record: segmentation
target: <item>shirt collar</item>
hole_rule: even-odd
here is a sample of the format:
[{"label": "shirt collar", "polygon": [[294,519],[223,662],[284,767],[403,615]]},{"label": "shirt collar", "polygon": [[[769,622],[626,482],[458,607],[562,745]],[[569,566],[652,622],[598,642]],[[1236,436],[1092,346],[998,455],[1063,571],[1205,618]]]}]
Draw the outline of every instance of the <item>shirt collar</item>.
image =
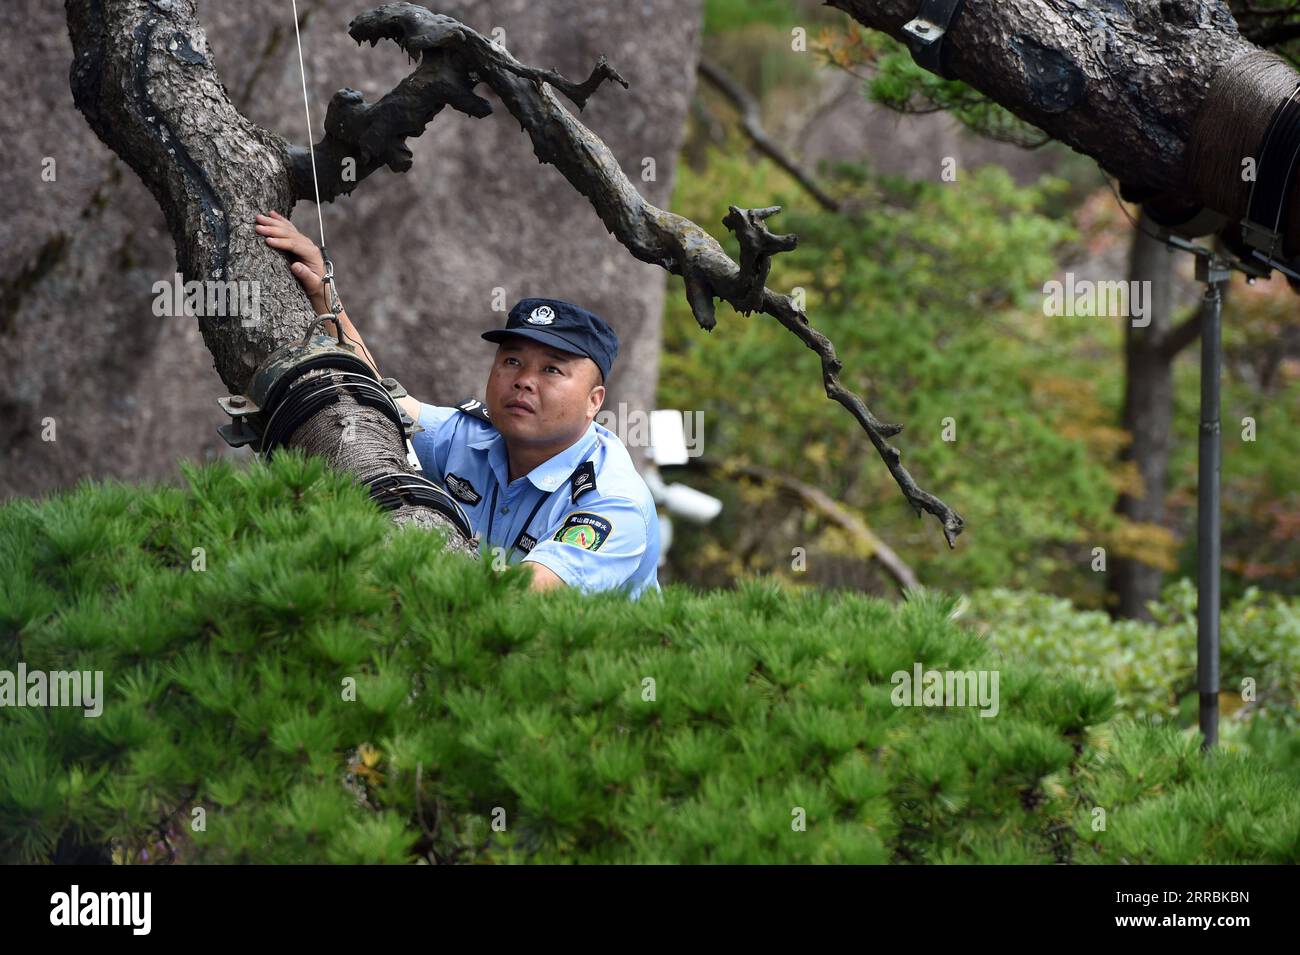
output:
[{"label": "shirt collar", "polygon": [[[525,475],[532,484],[544,492],[553,491],[566,481],[587,455],[597,437],[596,426],[593,420],[581,437],[567,448],[537,466]],[[499,482],[504,488],[508,483],[508,456],[504,438],[493,428],[488,434],[466,444],[469,448],[489,450],[488,461],[497,473]]]}]

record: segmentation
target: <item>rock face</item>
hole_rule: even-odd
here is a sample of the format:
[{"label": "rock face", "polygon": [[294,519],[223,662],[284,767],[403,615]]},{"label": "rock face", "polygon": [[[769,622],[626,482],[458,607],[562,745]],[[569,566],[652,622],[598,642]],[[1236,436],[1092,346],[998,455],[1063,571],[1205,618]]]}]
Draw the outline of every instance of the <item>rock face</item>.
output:
[{"label": "rock face", "polygon": [[[0,75],[10,95],[0,125],[11,172],[0,208],[0,496],[40,494],[92,476],[134,481],[172,478],[179,459],[230,453],[214,430],[226,420],[214,400],[224,392],[192,319],[154,315],[154,283],[174,277],[175,250],[155,201],[132,172],[103,146],[73,106],[68,77],[71,51],[61,4],[11,0],[5,18],[23,28],[4,31]],[[651,409],[657,378],[664,272],[631,258],[554,167],[540,165],[517,124],[482,86],[498,110],[481,121],[445,109],[412,145],[415,166],[403,176],[382,170],[322,210],[341,297],[384,372],[396,377],[420,400],[444,405],[481,392],[493,348],[479,334],[501,324],[515,299],[534,295],[568,298],[606,317],[620,334],[621,348],[604,407],[614,412]],[[666,206],[695,77],[701,0],[601,5],[572,0],[448,1],[435,7],[500,40],[522,61],[583,79],[603,53],[631,84],[630,91],[607,83],[580,116],[609,145],[649,201]],[[238,4],[199,1],[211,51],[232,101],[251,120],[297,144],[307,140],[291,8],[284,0],[252,0]],[[375,101],[411,71],[406,57],[393,44],[359,47],[347,36],[347,22],[373,2],[309,1],[298,5],[316,139],[330,95],[348,85]],[[315,207],[306,201],[294,209],[294,224],[318,241]]]}]

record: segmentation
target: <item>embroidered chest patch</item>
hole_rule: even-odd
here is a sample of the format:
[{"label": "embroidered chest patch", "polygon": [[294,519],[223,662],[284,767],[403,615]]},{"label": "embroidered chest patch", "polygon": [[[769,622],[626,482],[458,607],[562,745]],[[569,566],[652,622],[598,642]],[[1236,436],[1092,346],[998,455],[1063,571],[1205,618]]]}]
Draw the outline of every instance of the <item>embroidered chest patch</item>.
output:
[{"label": "embroidered chest patch", "polygon": [[554,540],[593,551],[598,550],[608,538],[612,530],[612,524],[606,519],[591,512],[576,512],[569,515],[554,536]]},{"label": "embroidered chest patch", "polygon": [[481,499],[480,495],[468,480],[449,472],[446,476],[444,483],[448,492],[461,501],[472,506],[477,504]]}]

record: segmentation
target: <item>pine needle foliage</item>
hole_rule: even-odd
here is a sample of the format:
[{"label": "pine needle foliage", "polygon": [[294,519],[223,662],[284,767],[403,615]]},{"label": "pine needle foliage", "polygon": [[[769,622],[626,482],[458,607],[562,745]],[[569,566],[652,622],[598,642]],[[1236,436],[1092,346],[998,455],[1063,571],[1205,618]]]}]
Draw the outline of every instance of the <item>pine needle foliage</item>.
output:
[{"label": "pine needle foliage", "polygon": [[[762,579],[722,593],[676,585],[636,603],[614,594],[528,593],[524,573],[443,555],[438,534],[396,530],[352,482],[315,459],[281,453],[270,464],[186,466],[187,486],[83,485],[65,495],[0,507],[0,669],[103,671],[103,714],[89,718],[79,706],[0,706],[0,860],[43,863],[98,850],[118,862],[406,863],[411,862],[860,863],[972,863],[1297,861],[1300,826],[1293,775],[1248,754],[1207,759],[1174,727],[1110,722],[1115,697],[1108,688],[996,658],[985,639],[952,621],[953,598],[922,592],[899,606],[855,595],[791,592]],[[926,670],[1000,670],[999,711],[991,719],[972,706],[895,706],[891,676],[921,663]],[[1107,829],[1094,830],[1095,808],[1108,810]]]}]

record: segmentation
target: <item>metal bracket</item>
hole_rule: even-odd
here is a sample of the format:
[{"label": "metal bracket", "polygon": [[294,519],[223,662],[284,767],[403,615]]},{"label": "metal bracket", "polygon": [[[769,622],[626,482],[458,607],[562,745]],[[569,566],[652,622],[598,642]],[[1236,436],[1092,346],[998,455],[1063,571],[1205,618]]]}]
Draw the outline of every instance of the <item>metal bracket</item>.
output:
[{"label": "metal bracket", "polygon": [[1246,218],[1241,222],[1242,237],[1246,244],[1270,257],[1274,254],[1281,240],[1280,234],[1268,227]]},{"label": "metal bracket", "polygon": [[[408,397],[408,393],[398,380],[392,377],[385,377],[380,380],[380,384],[391,396],[395,405],[400,398]],[[416,434],[426,429],[413,419],[399,406],[399,414],[403,425],[404,435],[408,440]],[[412,447],[410,454],[414,453]]]},{"label": "metal bracket", "polygon": [[251,399],[243,395],[232,395],[234,396],[221,397],[217,399],[220,406],[231,418],[238,418],[259,413],[260,409]]},{"label": "metal bracket", "polygon": [[1221,256],[1212,249],[1191,242],[1175,234],[1166,232],[1163,237],[1169,250],[1179,249],[1190,253],[1194,256],[1197,280],[1204,283],[1216,284],[1228,281],[1233,271],[1242,272],[1250,283],[1261,278],[1268,279],[1269,269],[1248,260]]},{"label": "metal bracket", "polygon": [[241,418],[231,423],[222,425],[217,428],[218,432],[231,448],[236,448],[255,443],[260,440],[260,435],[255,431]]},{"label": "metal bracket", "polygon": [[1208,257],[1198,257],[1196,261],[1196,281],[1209,285],[1215,285],[1224,283],[1230,280],[1232,275],[1232,268],[1229,261],[1216,255]]},{"label": "metal bracket", "polygon": [[242,394],[217,398],[218,403],[231,419],[230,423],[219,426],[217,430],[230,447],[240,447],[257,442],[260,437],[257,430],[252,426],[249,419],[258,414],[261,409],[250,399]]},{"label": "metal bracket", "polygon": [[944,63],[944,40],[963,4],[963,0],[922,0],[921,7],[916,17],[903,26],[903,30],[910,50],[915,61],[925,69],[945,79],[955,79]]},{"label": "metal bracket", "polygon": [[1241,222],[1242,236],[1246,244],[1251,247],[1251,255],[1272,269],[1276,270],[1293,279],[1300,280],[1300,274],[1293,268],[1276,257],[1283,240],[1281,234],[1257,223],[1248,218]]}]

